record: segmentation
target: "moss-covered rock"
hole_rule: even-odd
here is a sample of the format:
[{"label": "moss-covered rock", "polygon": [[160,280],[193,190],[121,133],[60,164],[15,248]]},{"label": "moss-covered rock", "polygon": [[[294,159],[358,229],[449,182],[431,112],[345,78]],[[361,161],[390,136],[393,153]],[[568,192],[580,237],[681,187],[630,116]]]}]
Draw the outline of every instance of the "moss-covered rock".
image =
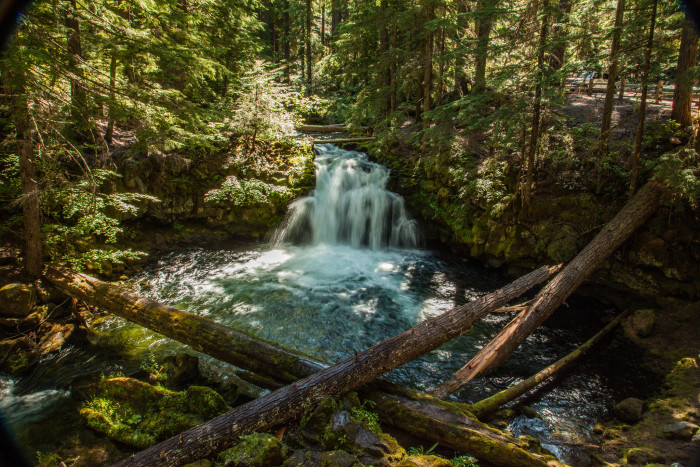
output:
[{"label": "moss-covered rock", "polygon": [[25,336],[17,338],[0,341],[0,370],[13,374],[18,374],[27,370],[31,367],[38,361],[39,353],[35,349],[35,343],[28,337]]},{"label": "moss-covered rock", "polygon": [[642,417],[643,408],[644,404],[642,400],[632,397],[628,397],[615,406],[615,415],[621,420],[625,422],[635,423],[639,421]]},{"label": "moss-covered rock", "polygon": [[228,409],[222,398],[214,391],[205,387],[193,386],[182,392],[175,392],[130,378],[111,378],[101,380],[97,386],[91,399],[85,403],[80,413],[90,427],[120,442],[139,448],[144,448],[204,422],[224,412]]},{"label": "moss-covered rock", "polygon": [[344,451],[328,451],[321,454],[320,463],[321,467],[353,467],[362,466],[357,457]]},{"label": "moss-covered rock", "polygon": [[631,339],[648,337],[653,332],[655,321],[655,312],[651,309],[639,309],[641,310],[636,310],[622,323],[626,334]]},{"label": "moss-covered rock", "polygon": [[28,284],[18,283],[11,283],[0,288],[0,315],[7,317],[20,318],[25,318],[30,314],[37,301],[36,294],[33,286]]},{"label": "moss-covered rock", "polygon": [[243,436],[237,445],[227,450],[220,453],[218,457],[218,462],[226,467],[265,467],[281,465],[287,457],[285,446],[279,439],[272,435],[264,433],[254,433],[254,434]]},{"label": "moss-covered rock", "polygon": [[452,463],[448,460],[438,456],[432,455],[410,455],[401,460],[395,467],[452,467]]}]

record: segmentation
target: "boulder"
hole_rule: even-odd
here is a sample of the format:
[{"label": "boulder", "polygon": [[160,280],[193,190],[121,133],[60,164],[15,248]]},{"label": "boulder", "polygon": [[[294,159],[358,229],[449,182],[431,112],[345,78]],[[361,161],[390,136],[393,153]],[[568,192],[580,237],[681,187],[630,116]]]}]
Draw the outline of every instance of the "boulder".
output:
[{"label": "boulder", "polygon": [[648,309],[635,310],[623,323],[624,330],[628,337],[633,338],[637,337],[642,338],[648,337],[653,331],[655,323],[655,314],[654,310]]},{"label": "boulder", "polygon": [[321,467],[352,467],[361,465],[356,456],[353,455],[344,451],[330,451],[322,453],[320,460]]},{"label": "boulder", "polygon": [[282,464],[286,458],[286,449],[282,442],[274,436],[266,433],[253,433],[253,434],[241,437],[240,443],[228,450],[221,452],[218,457],[218,462],[227,467],[258,467],[277,466]]},{"label": "boulder", "polygon": [[622,421],[631,423],[635,423],[641,420],[644,405],[643,401],[637,398],[631,397],[622,401],[615,406],[615,416]]},{"label": "boulder", "polygon": [[690,440],[693,436],[698,430],[699,426],[689,422],[682,421],[673,424],[667,425],[662,428],[662,432],[665,437],[670,439],[685,440]]},{"label": "boulder", "polygon": [[36,303],[36,294],[33,285],[18,283],[12,283],[0,288],[0,315],[8,317],[23,318],[28,316],[31,312]]},{"label": "boulder", "polygon": [[626,454],[627,463],[637,465],[645,465],[658,462],[663,462],[664,458],[661,454],[650,448],[641,447],[637,447],[628,450]]}]

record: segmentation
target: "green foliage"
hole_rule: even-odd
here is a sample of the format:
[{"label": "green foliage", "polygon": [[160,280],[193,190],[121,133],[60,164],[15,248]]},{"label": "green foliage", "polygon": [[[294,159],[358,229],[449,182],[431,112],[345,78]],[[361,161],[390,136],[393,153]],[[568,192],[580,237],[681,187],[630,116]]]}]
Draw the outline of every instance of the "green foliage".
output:
[{"label": "green foliage", "polygon": [[437,446],[440,443],[436,443],[426,450],[425,449],[422,445],[416,447],[416,446],[411,447],[407,452],[408,456],[417,455],[430,455]]},{"label": "green foliage", "polygon": [[354,407],[350,409],[350,413],[353,418],[365,424],[369,430],[377,433],[381,432],[378,414],[364,407],[373,408],[376,404],[372,401],[367,400],[359,407]]},{"label": "green foliage", "polygon": [[205,201],[211,203],[217,204],[230,203],[235,206],[256,206],[270,204],[276,199],[287,199],[292,196],[289,189],[285,187],[269,184],[256,179],[243,180],[234,176],[230,176],[225,179],[220,188],[209,191],[205,196]]},{"label": "green foliage", "polygon": [[697,209],[700,202],[700,157],[695,150],[686,147],[682,147],[674,151],[668,152],[660,156],[658,160],[648,164],[647,167],[653,166],[653,178],[663,183],[668,191],[672,194],[673,198],[678,208],[682,206],[682,202],[686,203],[693,209]]},{"label": "green foliage", "polygon": [[478,460],[471,456],[458,456],[450,459],[450,461],[454,467],[478,467]]},{"label": "green foliage", "polygon": [[108,170],[94,170],[89,174],[90,178],[80,179],[75,183],[67,183],[49,188],[43,192],[43,204],[54,222],[46,222],[41,228],[47,253],[53,260],[68,261],[74,269],[81,270],[91,263],[101,270],[105,262],[118,263],[139,258],[143,253],[127,250],[110,249],[100,245],[114,244],[123,230],[119,222],[120,217],[137,214],[139,208],[136,203],[145,201],[154,202],[159,201],[152,196],[136,193],[116,193],[108,194],[98,191],[99,186],[120,175]]},{"label": "green foliage", "polygon": [[63,464],[63,459],[56,453],[51,452],[49,453],[42,453],[41,451],[37,451],[36,454],[37,463],[36,464],[37,467],[55,467],[59,465]]},{"label": "green foliage", "polygon": [[231,119],[230,128],[236,133],[245,135],[251,147],[255,146],[256,139],[282,138],[290,135],[294,128],[294,114],[287,110],[286,101],[291,104],[299,102],[299,97],[287,87],[280,84],[276,81],[279,77],[279,70],[270,70],[265,67],[262,61],[257,61],[252,69],[241,78],[241,88],[237,93],[235,113]]}]

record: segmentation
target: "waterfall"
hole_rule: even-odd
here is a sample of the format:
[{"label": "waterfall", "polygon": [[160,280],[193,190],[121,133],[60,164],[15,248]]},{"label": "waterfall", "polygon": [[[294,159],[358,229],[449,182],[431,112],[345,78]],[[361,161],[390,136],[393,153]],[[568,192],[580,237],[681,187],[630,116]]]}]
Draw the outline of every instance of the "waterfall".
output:
[{"label": "waterfall", "polygon": [[418,245],[418,223],[407,216],[402,197],[385,189],[390,175],[389,170],[378,164],[370,162],[364,153],[343,150],[329,144],[316,146],[316,187],[310,196],[299,199],[292,203],[286,220],[273,237],[273,244],[278,245],[285,242],[320,244],[346,244],[356,248],[365,247],[375,250],[385,247],[414,248]]}]

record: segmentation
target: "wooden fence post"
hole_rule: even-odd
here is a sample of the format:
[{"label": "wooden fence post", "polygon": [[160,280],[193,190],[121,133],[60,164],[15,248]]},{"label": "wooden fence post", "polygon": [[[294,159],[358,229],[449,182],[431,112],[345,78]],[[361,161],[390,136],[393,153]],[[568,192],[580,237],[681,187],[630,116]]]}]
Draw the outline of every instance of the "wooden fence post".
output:
[{"label": "wooden fence post", "polygon": [[618,98],[619,101],[622,101],[624,97],[625,85],[625,80],[623,77],[620,82],[620,86]]}]

